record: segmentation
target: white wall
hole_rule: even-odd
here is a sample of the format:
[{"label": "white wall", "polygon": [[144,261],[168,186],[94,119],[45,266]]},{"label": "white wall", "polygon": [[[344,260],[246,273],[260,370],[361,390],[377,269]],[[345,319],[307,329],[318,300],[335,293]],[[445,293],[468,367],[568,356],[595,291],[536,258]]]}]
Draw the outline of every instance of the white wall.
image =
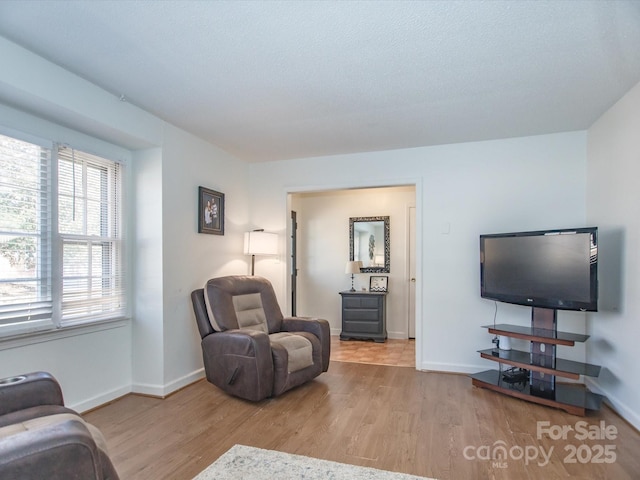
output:
[{"label": "white wall", "polygon": [[[491,362],[480,359],[476,351],[491,345],[490,336],[480,327],[493,322],[494,304],[479,297],[479,250],[478,237],[481,233],[581,226],[585,224],[586,168],[586,132],[572,132],[560,134],[400,150],[255,164],[250,165],[251,219],[270,226],[272,230],[285,232],[288,219],[286,192],[318,191],[355,187],[416,184],[417,226],[417,339],[419,368],[448,371],[469,372],[491,367]],[[530,310],[525,307],[500,305],[497,321],[530,324]],[[585,315],[577,313],[559,312],[560,328],[570,331],[585,331]],[[270,272],[286,302],[286,261]],[[584,347],[579,347],[559,352],[569,359],[585,360]],[[331,240],[336,233],[311,227],[312,235]]]},{"label": "white wall", "polygon": [[640,173],[640,84],[638,84],[597,121],[588,131],[588,191],[587,201],[589,222],[599,226],[600,240],[599,244],[600,312],[589,317],[588,361],[604,367],[600,377],[591,384],[601,390],[616,409],[637,428],[640,428],[640,386],[637,381],[640,376],[639,364],[637,355],[640,336],[640,219],[638,211],[640,204],[640,191],[638,184]]},{"label": "white wall", "polygon": [[29,342],[5,342],[0,349],[0,378],[35,371],[47,371],[53,374],[61,384],[66,405],[80,411],[88,410],[130,392],[131,364],[130,358],[131,346],[130,324],[119,323],[94,330],[78,331],[74,334],[62,336],[54,334],[32,337]]},{"label": "white wall", "polygon": [[163,344],[165,334],[163,327],[163,274],[165,270],[162,260],[164,229],[162,216],[163,208],[162,183],[162,148],[153,148],[136,152],[131,166],[132,172],[131,212],[137,212],[129,219],[132,225],[130,244],[133,250],[129,256],[133,266],[132,277],[133,319],[132,330],[134,347],[131,353],[132,363],[132,389],[137,392],[151,394],[161,391],[164,379]]},{"label": "white wall", "polygon": [[[46,370],[55,375],[61,383],[67,404],[79,410],[89,409],[113,399],[130,391],[131,379],[131,329],[128,322],[119,322],[112,325],[104,325],[98,328],[75,329],[63,335],[59,332],[41,334],[29,338],[0,342],[0,378],[38,370]],[[112,144],[99,140],[0,103],[0,125],[11,130],[53,141],[70,144],[96,154],[130,162],[131,156],[129,151]]]},{"label": "white wall", "polygon": [[[190,291],[203,285],[206,279],[223,274],[248,273],[247,259],[241,254],[243,233],[246,229],[248,202],[246,165],[217,148],[119,99],[115,96],[0,37],[0,56],[4,60],[0,73],[0,125],[29,134],[69,144],[85,151],[128,162],[127,206],[130,217],[128,251],[132,297],[132,322],[121,322],[107,327],[83,329],[0,343],[0,377],[33,370],[49,370],[61,381],[67,404],[80,410],[92,408],[133,390],[156,395],[165,395],[203,375],[200,346],[189,298]],[[197,234],[197,192],[200,184],[226,194],[226,231],[224,236]]]},{"label": "white wall", "polygon": [[[121,102],[116,95],[107,92],[79,77],[15,44],[0,36],[0,55],[3,67],[0,71],[0,102],[36,114],[57,124],[69,127],[87,134],[133,150],[160,145],[164,122],[150,114],[126,102]],[[83,145],[69,142],[81,150]],[[38,122],[28,122],[30,126]]]},{"label": "white wall", "polygon": [[[415,186],[386,188],[345,190],[324,192],[298,193],[292,195],[299,210],[297,216],[299,225],[298,240],[299,293],[297,314],[315,316],[328,319],[334,336],[341,332],[341,299],[338,292],[351,289],[351,276],[344,273],[345,265],[349,258],[349,217],[390,216],[390,260],[391,272],[380,274],[389,276],[389,293],[387,297],[387,330],[390,338],[408,338],[408,287],[407,250],[408,206],[415,206]],[[355,289],[369,288],[369,277],[373,274],[357,274],[354,279]],[[363,252],[367,253],[368,237],[364,240],[367,244]],[[381,232],[379,238],[384,238]]]},{"label": "white wall", "polygon": [[[193,381],[203,375],[200,342],[193,314],[190,297],[191,290],[202,288],[208,279],[217,276],[248,273],[248,257],[243,257],[243,234],[246,229],[248,214],[247,166],[219,149],[175,127],[167,126],[164,133],[162,193],[163,256],[159,260],[163,266],[163,322],[164,342],[163,361],[165,370],[162,385],[166,394]],[[198,186],[203,186],[225,194],[225,219],[223,236],[197,233],[198,223]]]},{"label": "white wall", "polygon": [[[192,311],[190,294],[194,289],[203,287],[206,280],[215,276],[246,273],[246,260],[242,255],[242,238],[247,216],[246,166],[219,149],[171,125],[165,125],[161,148],[148,149],[136,152],[134,157],[135,236],[134,240],[135,300],[135,312],[133,326],[133,391],[163,397],[203,376],[200,341]],[[198,233],[198,186],[210,188],[225,194],[225,234],[221,236]]]}]

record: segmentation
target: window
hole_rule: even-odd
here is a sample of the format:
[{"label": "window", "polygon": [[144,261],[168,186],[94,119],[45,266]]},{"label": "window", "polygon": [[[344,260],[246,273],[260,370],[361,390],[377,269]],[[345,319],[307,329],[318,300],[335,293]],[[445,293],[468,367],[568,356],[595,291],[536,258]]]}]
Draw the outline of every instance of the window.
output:
[{"label": "window", "polygon": [[34,330],[52,327],[51,262],[51,243],[49,187],[51,152],[49,148],[0,135],[0,333],[13,333],[19,330]]},{"label": "window", "polygon": [[62,262],[61,309],[61,324],[72,323],[86,319],[100,319],[124,315],[124,301],[120,215],[121,179],[120,164],[62,146],[58,151],[58,227]]},{"label": "window", "polygon": [[0,336],[11,335],[123,317],[125,313],[125,290],[123,270],[122,204],[122,164],[62,146],[47,147],[0,135]]}]

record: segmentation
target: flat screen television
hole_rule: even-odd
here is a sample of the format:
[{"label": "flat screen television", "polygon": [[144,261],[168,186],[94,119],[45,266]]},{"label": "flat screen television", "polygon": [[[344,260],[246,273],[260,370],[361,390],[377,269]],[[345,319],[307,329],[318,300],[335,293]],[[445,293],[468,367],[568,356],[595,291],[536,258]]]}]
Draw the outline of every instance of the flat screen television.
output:
[{"label": "flat screen television", "polygon": [[481,297],[508,303],[560,310],[597,311],[598,305],[598,281],[597,276],[598,264],[597,227],[494,234],[480,235],[481,277]]}]

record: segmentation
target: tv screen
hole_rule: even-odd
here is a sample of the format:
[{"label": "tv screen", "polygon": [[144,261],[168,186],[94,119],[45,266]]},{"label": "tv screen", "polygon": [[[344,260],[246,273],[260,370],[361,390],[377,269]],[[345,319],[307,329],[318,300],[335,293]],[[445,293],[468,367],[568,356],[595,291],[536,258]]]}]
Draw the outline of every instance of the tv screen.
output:
[{"label": "tv screen", "polygon": [[589,311],[597,311],[598,286],[597,281],[597,227],[584,228],[480,235],[481,268],[481,297],[509,303],[555,309]]}]

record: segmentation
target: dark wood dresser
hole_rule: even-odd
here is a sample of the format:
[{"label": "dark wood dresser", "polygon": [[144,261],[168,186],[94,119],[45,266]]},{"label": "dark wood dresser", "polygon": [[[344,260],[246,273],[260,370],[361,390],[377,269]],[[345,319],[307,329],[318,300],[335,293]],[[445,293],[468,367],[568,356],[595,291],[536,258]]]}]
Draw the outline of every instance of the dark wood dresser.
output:
[{"label": "dark wood dresser", "polygon": [[387,339],[386,320],[386,298],[387,292],[360,292],[342,291],[340,294],[342,298],[342,331],[340,337],[341,340],[353,339],[372,339],[378,342],[383,342]]}]

